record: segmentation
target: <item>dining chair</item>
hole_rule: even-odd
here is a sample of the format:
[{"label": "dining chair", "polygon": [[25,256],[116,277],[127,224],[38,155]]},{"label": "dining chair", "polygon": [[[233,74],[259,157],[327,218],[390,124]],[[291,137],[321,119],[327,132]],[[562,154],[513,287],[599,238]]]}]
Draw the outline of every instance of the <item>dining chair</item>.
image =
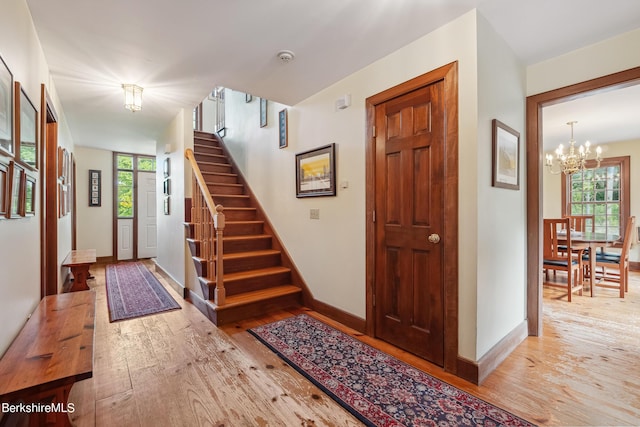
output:
[{"label": "dining chair", "polygon": [[[570,218],[561,218],[557,219],[543,219],[543,268],[546,272],[545,276],[546,280],[543,285],[562,288],[567,290],[568,294],[568,302],[571,302],[572,295],[575,291],[582,295],[583,286],[582,249],[577,249],[577,257],[573,256],[572,251],[566,249],[562,252],[560,242],[568,248],[572,248],[571,241],[570,222]],[[548,275],[549,270],[567,272],[567,284],[550,282]],[[558,235],[560,230],[565,230],[563,234]]]},{"label": "dining chair", "polygon": [[570,219],[570,223],[569,228],[572,230],[581,232],[582,231],[588,231],[595,232],[595,215],[565,215],[565,217]]},{"label": "dining chair", "polygon": [[[562,217],[570,219],[569,225],[569,229],[573,231],[580,232],[588,231],[595,232],[595,215],[565,215]],[[588,255],[589,250],[588,245],[574,245],[574,248],[578,248],[583,249],[585,254]],[[574,249],[573,253],[577,254],[576,250]],[[562,247],[560,248],[566,250],[566,247]]]},{"label": "dining chair", "polygon": [[[633,238],[633,233],[635,230],[635,216],[631,216],[628,220],[626,225],[625,232],[620,253],[603,252],[596,254],[596,270],[598,267],[602,268],[602,282],[595,284],[600,287],[615,289],[619,289],[620,294],[620,298],[625,298],[625,292],[628,292],[629,270],[629,254]],[[608,269],[612,269],[615,271],[608,273]]]}]

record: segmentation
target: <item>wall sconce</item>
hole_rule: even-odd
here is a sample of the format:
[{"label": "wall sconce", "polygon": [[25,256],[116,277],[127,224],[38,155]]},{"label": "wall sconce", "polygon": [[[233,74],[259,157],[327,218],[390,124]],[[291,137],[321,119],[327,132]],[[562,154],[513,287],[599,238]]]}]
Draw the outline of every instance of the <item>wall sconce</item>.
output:
[{"label": "wall sconce", "polygon": [[139,86],[132,84],[123,84],[122,86],[124,90],[125,96],[125,100],[124,107],[129,110],[133,112],[140,111],[141,109],[143,88]]}]

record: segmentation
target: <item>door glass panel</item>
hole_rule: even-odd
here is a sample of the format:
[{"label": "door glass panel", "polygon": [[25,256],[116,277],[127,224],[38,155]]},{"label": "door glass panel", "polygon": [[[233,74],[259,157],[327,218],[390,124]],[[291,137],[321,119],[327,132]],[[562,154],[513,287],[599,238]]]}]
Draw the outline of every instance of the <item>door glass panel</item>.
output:
[{"label": "door glass panel", "polygon": [[152,172],[156,170],[156,159],[154,158],[139,157],[138,160],[137,164],[138,168],[138,171],[148,171]]},{"label": "door glass panel", "polygon": [[119,170],[117,174],[118,184],[117,194],[118,210],[118,218],[133,218],[133,205],[134,201],[133,186],[133,172],[129,171],[123,171]]}]

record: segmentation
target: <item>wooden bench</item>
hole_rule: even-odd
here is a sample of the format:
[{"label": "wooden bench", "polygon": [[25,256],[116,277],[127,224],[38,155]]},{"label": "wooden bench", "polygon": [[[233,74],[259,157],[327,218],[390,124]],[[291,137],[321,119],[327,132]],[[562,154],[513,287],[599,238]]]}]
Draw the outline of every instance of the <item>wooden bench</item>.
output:
[{"label": "wooden bench", "polygon": [[89,269],[96,261],[96,249],[84,249],[82,250],[72,250],[63,261],[62,266],[70,267],[72,273],[74,278],[73,283],[68,291],[72,292],[77,291],[90,290],[86,282],[90,275]]},{"label": "wooden bench", "polygon": [[92,377],[95,316],[95,291],[83,291],[49,296],[42,299],[31,317],[0,360],[0,402],[24,409],[11,409],[6,412],[30,412],[21,405],[30,405],[31,410],[29,424],[41,426],[50,425],[71,425],[68,414],[74,411],[74,403],[68,401],[69,393],[74,382]]}]

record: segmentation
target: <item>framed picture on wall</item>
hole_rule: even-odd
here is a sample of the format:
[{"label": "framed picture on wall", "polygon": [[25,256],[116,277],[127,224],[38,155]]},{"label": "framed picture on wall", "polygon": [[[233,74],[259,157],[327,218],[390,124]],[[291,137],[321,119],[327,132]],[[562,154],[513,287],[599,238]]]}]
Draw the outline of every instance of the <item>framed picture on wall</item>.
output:
[{"label": "framed picture on wall", "polygon": [[336,173],[335,150],[335,143],[314,149],[296,154],[296,197],[327,196],[336,196]]},{"label": "framed picture on wall", "polygon": [[520,133],[496,119],[492,120],[492,138],[493,142],[492,165],[492,185],[496,187],[517,190],[519,190],[520,160],[520,150],[519,145]]},{"label": "framed picture on wall", "polygon": [[268,103],[267,99],[264,98],[260,98],[260,127],[266,127],[267,125],[267,113]]},{"label": "framed picture on wall", "polygon": [[101,206],[101,170],[89,170],[89,207],[97,207]]},{"label": "framed picture on wall", "polygon": [[287,109],[284,109],[279,112],[279,148],[283,148],[287,147],[288,143],[288,126]]},{"label": "framed picture on wall", "polygon": [[37,169],[38,152],[37,129],[37,110],[25,92],[23,87],[20,87],[19,109],[16,113],[19,118],[19,160],[34,170]]},{"label": "framed picture on wall", "polygon": [[27,216],[31,216],[35,215],[36,197],[36,178],[34,177],[25,175],[24,188],[23,215]]},{"label": "framed picture on wall", "polygon": [[0,162],[0,219],[8,217],[8,208],[9,200],[8,202],[9,186],[9,165],[4,163]]},{"label": "framed picture on wall", "polygon": [[0,152],[4,152],[12,156],[14,155],[14,131],[13,133],[14,119],[13,103],[14,95],[14,86],[13,75],[2,58],[0,56]]},{"label": "framed picture on wall", "polygon": [[170,196],[165,196],[164,199],[164,215],[170,215]]},{"label": "framed picture on wall", "polygon": [[23,208],[22,203],[23,179],[24,169],[13,161],[12,160],[10,167],[11,173],[10,171],[11,180],[9,198],[8,218],[16,218],[22,216]]},{"label": "framed picture on wall", "polygon": [[165,159],[163,165],[163,171],[164,177],[169,177],[170,175],[170,158],[168,157],[166,158]]}]

